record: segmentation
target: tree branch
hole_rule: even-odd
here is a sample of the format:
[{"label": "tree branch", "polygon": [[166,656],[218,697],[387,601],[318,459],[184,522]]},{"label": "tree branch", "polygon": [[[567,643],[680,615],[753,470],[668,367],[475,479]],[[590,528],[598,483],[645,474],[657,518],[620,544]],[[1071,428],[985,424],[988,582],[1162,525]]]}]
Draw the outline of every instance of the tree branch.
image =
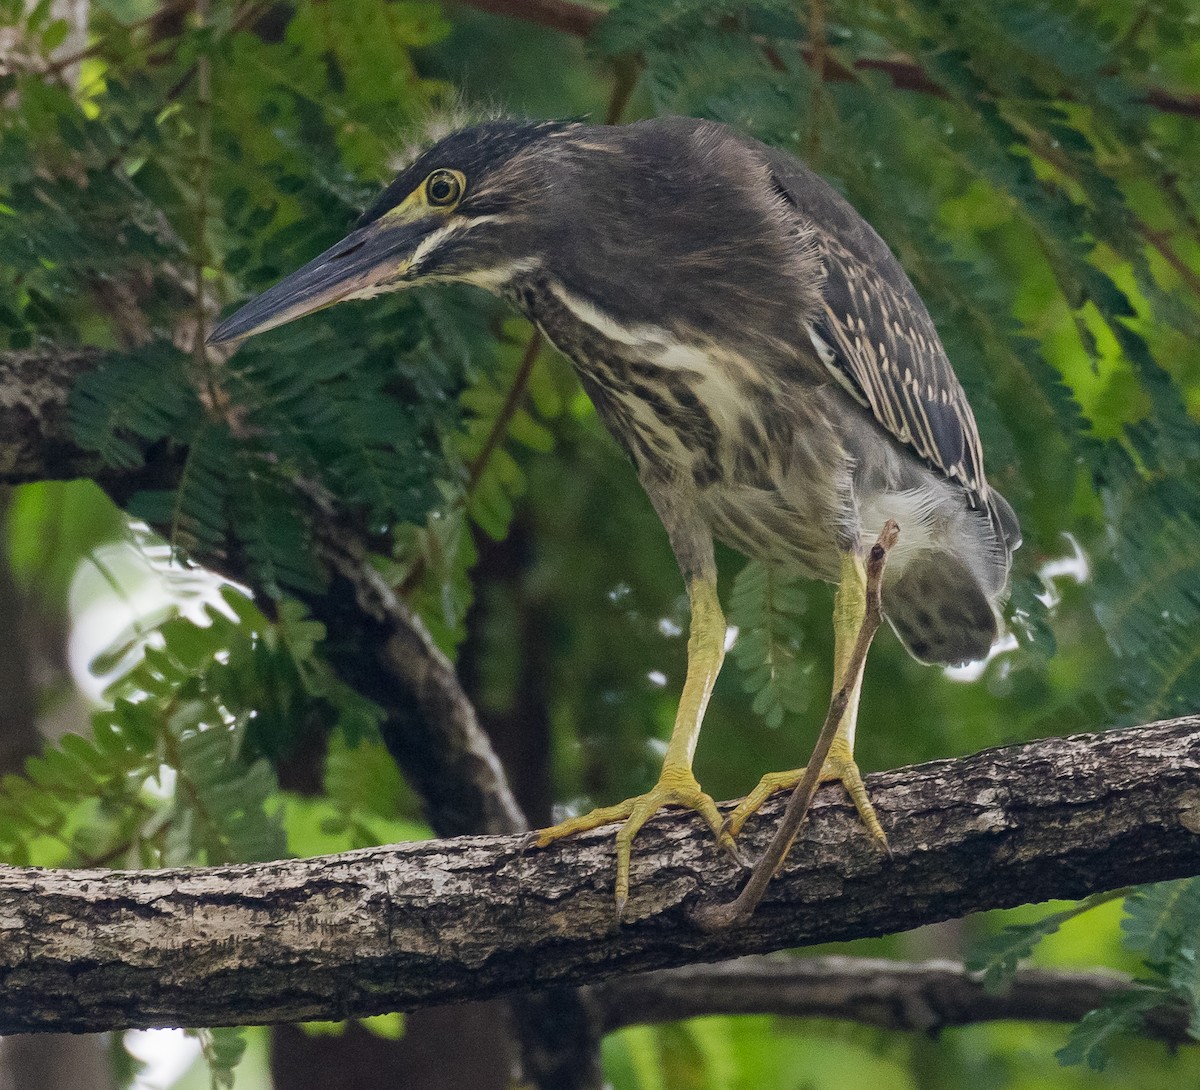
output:
[{"label": "tree branch", "polygon": [[[325,648],[331,664],[344,679],[383,707],[387,718],[383,733],[395,758],[425,801],[428,819],[438,835],[449,836],[470,832],[511,833],[528,828],[498,762],[451,665],[433,643],[422,622],[412,614],[371,565],[360,536],[314,491],[306,495],[316,547],[335,584],[326,594],[311,596],[306,603],[331,634]],[[149,456],[144,468],[114,471],[72,440],[68,417],[68,393],[81,376],[103,364],[103,355],[95,350],[44,349],[0,353],[0,485],[84,477],[95,479],[119,504],[143,487],[170,487],[178,466],[178,459]],[[195,557],[245,582],[245,571],[229,571],[228,558]]]},{"label": "tree branch", "polygon": [[[770,1014],[785,1017],[814,1017],[853,1021],[892,1030],[934,1033],[949,1027],[1001,1020],[1072,1023],[1133,986],[1132,977],[1110,970],[1019,969],[1005,989],[993,993],[984,988],[979,975],[967,971],[961,962],[939,960],[911,963],[883,959],[837,956],[803,958],[767,956],[751,956],[712,965],[691,965],[605,982],[590,989],[606,1032],[632,1025],[650,1024],[711,1015]],[[1187,1013],[1181,1005],[1155,1008],[1145,1025],[1146,1034],[1173,1045],[1196,1043],[1187,1035]]]},{"label": "tree branch", "polygon": [[[688,921],[697,900],[730,897],[741,879],[690,814],[655,820],[638,839],[627,925],[614,924],[612,829],[580,834],[538,852],[524,836],[463,838],[255,865],[142,872],[77,872],[6,867],[0,874],[0,1033],[37,1030],[95,1030],[168,1024],[215,1025],[341,1018],[602,980],[616,975],[787,947],[888,933],[973,912],[1200,873],[1200,716],[1138,728],[1040,741],[870,777],[869,785],[896,857],[885,861],[865,836],[850,807],[834,788],[822,789],[789,864],[751,920],[735,931],[706,935]],[[748,850],[761,852],[782,807],[778,798],[742,837]]]},{"label": "tree branch", "polygon": [[15,484],[39,480],[95,476],[103,469],[100,457],[82,450],[70,440],[67,419],[68,394],[78,376],[96,367],[102,354],[96,349],[63,350],[55,349],[0,352],[0,483]]},{"label": "tree branch", "polygon": [[[332,579],[327,592],[306,599],[312,614],[326,625],[325,657],[342,678],[385,710],[381,732],[391,754],[422,799],[427,817],[438,835],[521,832],[528,827],[494,751],[450,663],[433,642],[422,621],[412,613],[371,564],[360,534],[315,490],[303,494],[317,555]],[[44,350],[0,353],[0,484],[92,476],[122,505],[139,488],[172,486],[179,465],[177,457],[149,457],[145,466],[135,471],[112,471],[72,441],[68,419],[68,392],[78,378],[104,361],[97,351]],[[599,1086],[594,1047],[599,1031],[590,1009],[570,992],[516,997],[511,1010],[523,1044],[525,1075],[533,1085],[567,1088]],[[229,573],[246,582],[247,572]]]},{"label": "tree branch", "polygon": [[441,837],[475,833],[516,833],[529,828],[511,790],[499,761],[449,660],[437,648],[420,618],[413,614],[371,563],[361,538],[340,521],[335,510],[322,498],[310,492],[308,513],[317,556],[336,583],[327,593],[306,600],[314,616],[327,625],[326,656],[343,679],[385,709],[384,736],[390,752],[425,803],[426,814]]},{"label": "tree branch", "polygon": [[462,0],[465,6],[472,7],[490,14],[518,20],[576,36],[587,37],[607,12],[605,8],[579,3],[574,0]]}]

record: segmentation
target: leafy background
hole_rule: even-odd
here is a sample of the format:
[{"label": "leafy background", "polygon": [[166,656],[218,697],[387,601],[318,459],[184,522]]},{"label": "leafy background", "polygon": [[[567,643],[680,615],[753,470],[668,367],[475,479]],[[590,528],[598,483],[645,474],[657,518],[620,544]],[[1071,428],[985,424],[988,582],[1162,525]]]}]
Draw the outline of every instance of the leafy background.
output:
[{"label": "leafy background", "polygon": [[[881,637],[866,677],[858,756],[865,769],[888,767],[1068,730],[1141,722],[1200,709],[1200,220],[1200,17],[1186,0],[1055,2],[624,0],[587,40],[438,3],[92,0],[81,35],[50,3],[0,2],[0,348],[84,344],[109,350],[109,362],[73,391],[75,436],[118,469],[137,465],[147,444],[180,461],[180,487],[132,496],[126,517],[88,483],[29,485],[3,495],[0,618],[7,632],[0,855],[10,863],[152,865],[297,856],[426,835],[418,804],[380,744],[376,710],[324,665],[321,629],[292,597],[321,587],[293,489],[300,479],[327,490],[370,531],[378,563],[452,655],[491,732],[530,757],[510,770],[533,820],[634,794],[654,779],[683,672],[687,604],[661,527],[565,364],[490,297],[443,287],[334,309],[253,341],[226,362],[196,348],[216,314],[334,242],[429,120],[470,101],[533,116],[681,113],[718,118],[802,155],[846,194],[892,245],[928,303],[981,422],[991,479],[1017,507],[1025,532],[1009,608],[1014,642],[979,672],[931,672]],[[617,1087],[1113,1087],[1196,1083],[1200,1059],[1135,1039],[1141,1011],[1170,997],[1200,1012],[1200,885],[1182,882],[1070,906],[1037,907],[856,945],[856,951],[908,958],[956,952],[1000,984],[1019,961],[1127,968],[1145,982],[1131,1000],[1089,1016],[1074,1032],[1017,1023],[957,1029],[934,1041],[859,1028],[744,1017],[621,1031],[604,1041],[605,1076]],[[702,783],[722,799],[803,758],[829,684],[829,590],[721,554],[722,594],[741,636],[717,690],[695,766]],[[200,1034],[201,1064],[178,1085],[266,1086],[266,1032]],[[186,564],[188,551],[236,550],[266,593],[256,600]],[[133,1037],[111,1044],[115,1082],[141,1079]]]}]

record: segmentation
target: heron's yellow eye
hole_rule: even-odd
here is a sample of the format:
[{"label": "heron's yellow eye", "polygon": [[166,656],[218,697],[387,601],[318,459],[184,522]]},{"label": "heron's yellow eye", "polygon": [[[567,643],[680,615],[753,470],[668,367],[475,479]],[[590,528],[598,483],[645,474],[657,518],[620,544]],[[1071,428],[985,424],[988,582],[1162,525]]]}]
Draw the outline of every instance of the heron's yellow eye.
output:
[{"label": "heron's yellow eye", "polygon": [[462,196],[464,180],[458,172],[445,169],[438,169],[429,174],[425,181],[425,192],[429,204],[436,207],[449,207],[455,205]]}]

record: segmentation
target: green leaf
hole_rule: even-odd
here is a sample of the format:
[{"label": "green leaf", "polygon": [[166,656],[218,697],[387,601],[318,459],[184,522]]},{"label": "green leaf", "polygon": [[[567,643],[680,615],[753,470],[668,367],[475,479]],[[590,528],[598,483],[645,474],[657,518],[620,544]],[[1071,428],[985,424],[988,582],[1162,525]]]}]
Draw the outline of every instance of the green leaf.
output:
[{"label": "green leaf", "polygon": [[202,1054],[209,1068],[211,1090],[235,1090],[235,1070],[244,1055],[247,1043],[244,1028],[212,1028],[188,1031],[200,1042]]},{"label": "green leaf", "polygon": [[373,1035],[388,1040],[399,1040],[404,1036],[405,1028],[404,1014],[398,1012],[389,1013],[360,1019],[359,1023]]},{"label": "green leaf", "polygon": [[153,342],[136,353],[111,357],[101,366],[83,375],[73,389],[70,405],[72,430],[83,448],[98,451],[108,463],[117,468],[135,468],[142,463],[141,451],[135,442],[147,444],[190,431],[190,424],[201,414],[184,370],[186,359],[169,343]]},{"label": "green leaf", "polygon": [[978,941],[974,944],[966,961],[969,971],[982,973],[985,988],[990,991],[1000,990],[1015,974],[1020,961],[1030,956],[1037,945],[1042,939],[1056,932],[1063,923],[1077,915],[1077,910],[1071,909],[1051,914],[1031,923],[1007,926],[997,934]]},{"label": "green leaf", "polygon": [[[1193,1039],[1200,1040],[1200,958],[1194,945],[1186,945],[1179,949],[1172,960],[1168,972],[1168,984],[1173,994],[1183,999],[1189,1014],[1188,1033]],[[1194,925],[1190,930],[1189,939],[1194,944],[1197,938],[1197,930]]]},{"label": "green leaf", "polygon": [[1125,914],[1120,924],[1124,941],[1129,948],[1141,954],[1149,964],[1165,964],[1176,956],[1182,942],[1195,943],[1200,936],[1200,879],[1188,879],[1137,888],[1125,901]]},{"label": "green leaf", "polygon": [[1110,1059],[1110,1048],[1115,1038],[1135,1032],[1141,1027],[1146,1013],[1163,1002],[1163,994],[1155,988],[1135,987],[1128,992],[1116,996],[1104,1006],[1088,1013],[1072,1029],[1065,1045],[1054,1054],[1062,1065],[1084,1064],[1096,1072],[1104,1070]]},{"label": "green leaf", "polygon": [[735,580],[729,603],[729,623],[738,627],[739,633],[731,653],[742,674],[743,687],[754,696],[753,709],[772,728],[779,728],[786,718],[798,715],[806,709],[812,697],[812,660],[803,647],[808,596],[800,576],[752,560],[744,566]]}]

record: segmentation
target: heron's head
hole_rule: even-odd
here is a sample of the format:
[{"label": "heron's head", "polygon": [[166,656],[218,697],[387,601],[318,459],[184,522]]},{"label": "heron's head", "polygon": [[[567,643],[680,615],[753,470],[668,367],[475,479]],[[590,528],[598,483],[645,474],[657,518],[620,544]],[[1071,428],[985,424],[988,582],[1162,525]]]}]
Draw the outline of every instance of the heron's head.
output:
[{"label": "heron's head", "polygon": [[623,322],[660,321],[664,315],[698,319],[715,306],[733,306],[796,258],[795,230],[786,221],[767,166],[747,142],[725,127],[678,117],[619,127],[588,126],[573,122],[492,121],[453,133],[423,153],[383,192],[344,239],[234,313],[209,337],[212,344],[244,339],[347,299],[360,299],[429,281],[465,281],[498,292],[518,276],[537,273],[569,295]]}]

